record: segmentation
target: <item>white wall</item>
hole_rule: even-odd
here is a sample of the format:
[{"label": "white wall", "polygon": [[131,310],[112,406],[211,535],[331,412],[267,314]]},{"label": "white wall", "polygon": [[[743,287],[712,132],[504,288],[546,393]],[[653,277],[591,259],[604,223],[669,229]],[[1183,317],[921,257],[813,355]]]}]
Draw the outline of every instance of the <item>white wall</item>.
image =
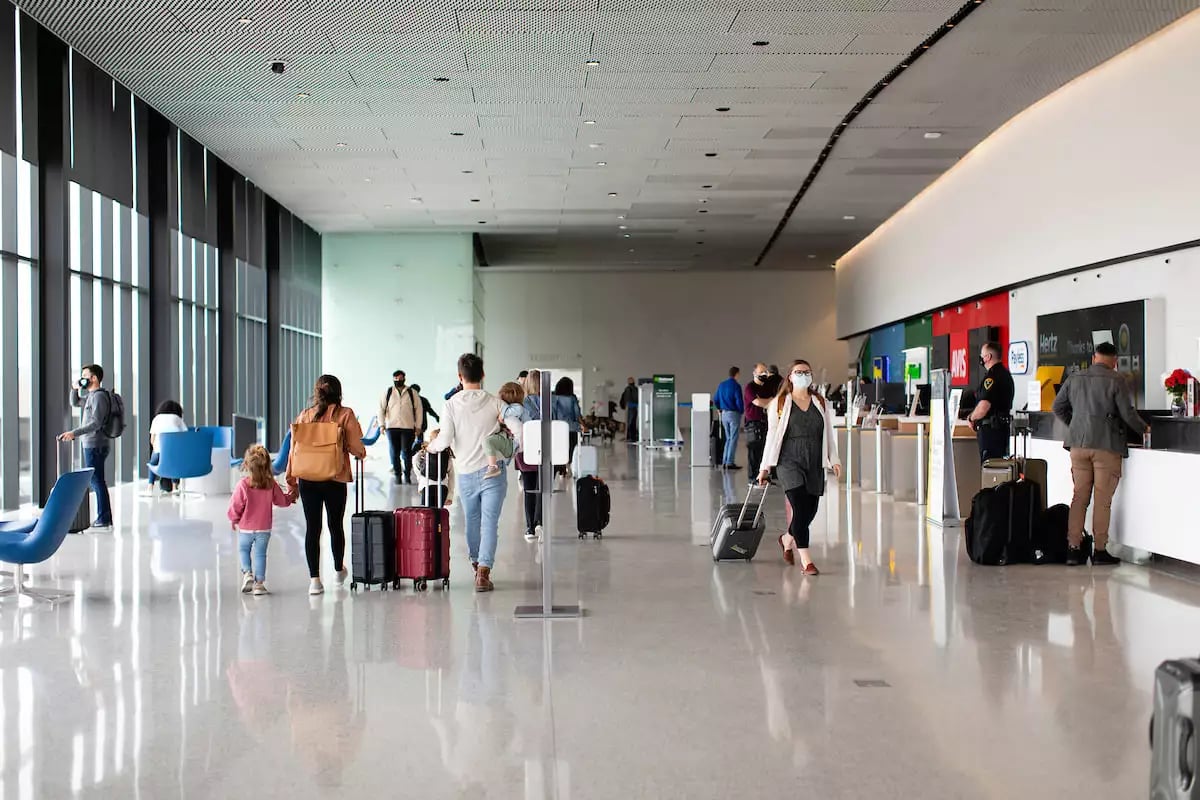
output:
[{"label": "white wall", "polygon": [[393,370],[405,369],[410,383],[417,382],[436,409],[441,407],[443,394],[455,384],[457,356],[474,349],[473,273],[471,237],[465,234],[401,235],[354,234],[328,234],[323,237],[323,369],[341,378],[346,400],[365,422],[377,412],[379,400],[390,384]]},{"label": "white wall", "polygon": [[1196,190],[1200,185],[1200,159],[1196,145],[1200,122],[1195,82],[1200,70],[1200,14],[1196,12],[1088,73],[1011,120],[837,263],[838,331],[843,337],[1043,275],[1198,239]]},{"label": "white wall", "polygon": [[1010,337],[1012,341],[1029,341],[1032,362],[1029,377],[1017,377],[1017,406],[1024,405],[1028,383],[1036,370],[1037,346],[1037,317],[1044,314],[1140,299],[1151,299],[1147,322],[1146,407],[1163,409],[1169,407],[1169,401],[1158,380],[1162,372],[1181,367],[1200,375],[1200,262],[1200,248],[1192,248],[1167,255],[1150,257],[1096,270],[1050,279],[1012,292],[1010,298]]},{"label": "white wall", "polygon": [[742,367],[745,382],[755,361],[775,362],[783,368],[795,357],[806,358],[837,382],[845,375],[848,358],[845,344],[836,340],[834,329],[834,277],[832,272],[702,273],[490,272],[484,267],[487,370],[491,387],[530,366],[584,370],[585,386],[576,392],[588,407],[596,383],[611,379],[618,394],[629,376],[648,377],[655,373],[674,373],[681,402],[689,400],[692,392],[712,392],[733,364]]}]

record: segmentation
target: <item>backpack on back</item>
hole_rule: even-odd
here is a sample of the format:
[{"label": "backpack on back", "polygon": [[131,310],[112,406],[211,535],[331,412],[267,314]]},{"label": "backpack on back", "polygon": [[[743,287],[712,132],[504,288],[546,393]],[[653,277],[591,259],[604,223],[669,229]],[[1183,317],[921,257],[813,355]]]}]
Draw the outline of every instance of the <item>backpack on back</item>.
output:
[{"label": "backpack on back", "polygon": [[108,396],[108,414],[101,426],[101,430],[105,436],[110,439],[120,438],[126,428],[124,402],[120,394],[110,390],[105,390]]},{"label": "backpack on back", "polygon": [[345,465],[345,441],[343,429],[339,423],[334,421],[294,422],[291,427],[292,437],[290,458],[291,474],[300,479],[311,481],[330,481],[337,478]]}]

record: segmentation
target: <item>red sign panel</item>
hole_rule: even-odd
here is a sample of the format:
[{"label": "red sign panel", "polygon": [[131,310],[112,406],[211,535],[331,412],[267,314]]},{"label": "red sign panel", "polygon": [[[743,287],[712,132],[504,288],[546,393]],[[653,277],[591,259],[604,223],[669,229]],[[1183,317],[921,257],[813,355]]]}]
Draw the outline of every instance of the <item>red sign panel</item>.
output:
[{"label": "red sign panel", "polygon": [[965,331],[950,333],[950,363],[951,383],[955,386],[966,386],[969,381],[968,354],[969,344],[969,333]]}]

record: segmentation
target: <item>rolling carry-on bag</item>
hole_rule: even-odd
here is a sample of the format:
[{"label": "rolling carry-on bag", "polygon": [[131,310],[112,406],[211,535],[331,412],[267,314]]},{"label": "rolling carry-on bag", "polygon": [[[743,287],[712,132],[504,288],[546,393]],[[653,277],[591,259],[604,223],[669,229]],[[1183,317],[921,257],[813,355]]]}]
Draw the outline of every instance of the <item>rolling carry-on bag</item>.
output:
[{"label": "rolling carry-on bag", "polygon": [[580,539],[586,539],[588,533],[592,534],[594,539],[600,539],[610,520],[611,506],[611,497],[609,489],[605,483],[596,477],[582,477],[576,482],[577,516],[577,527]]},{"label": "rolling carry-on bag", "polygon": [[386,590],[396,579],[396,542],[393,512],[362,510],[365,503],[365,487],[362,462],[356,460],[355,511],[351,518],[350,551],[351,590],[355,590],[361,585],[365,587],[377,585]]},{"label": "rolling carry-on bag", "polygon": [[710,537],[713,561],[732,560],[752,560],[757,551],[765,529],[765,520],[763,516],[763,507],[768,487],[761,487],[761,495],[757,503],[751,502],[756,486],[752,485],[749,489],[744,504],[728,504],[721,507],[717,514]]},{"label": "rolling carry-on bag", "polygon": [[[68,528],[69,533],[75,534],[80,533],[90,528],[92,523],[91,501],[92,497],[92,492],[90,488],[84,494],[79,506]],[[61,457],[63,443],[59,442],[57,448],[57,472],[60,477],[64,474]],[[68,461],[68,469],[73,469],[75,449],[73,443],[66,443],[70,454]]]},{"label": "rolling carry-on bag", "polygon": [[449,512],[443,508],[412,507],[395,510],[397,576],[394,586],[399,589],[402,580],[412,580],[416,591],[427,590],[429,581],[440,581],[444,589],[449,587],[450,565]]},{"label": "rolling carry-on bag", "polygon": [[1155,671],[1154,708],[1150,727],[1151,759],[1150,800],[1200,800],[1200,780],[1196,773],[1200,766],[1200,739],[1196,729],[1197,709],[1200,687],[1200,659],[1182,658],[1163,662]]},{"label": "rolling carry-on bag", "polygon": [[1004,458],[1002,459],[988,459],[983,462],[981,473],[981,487],[990,488],[1006,483],[1015,482],[1020,477],[1020,466],[1018,460],[1014,458]]},{"label": "rolling carry-on bag", "polygon": [[1040,487],[1030,481],[1020,480],[983,489],[973,498],[971,512],[965,524],[964,539],[969,559],[976,564],[999,566],[1016,563],[1030,563],[1033,559],[1034,524],[1039,517],[1037,510],[1040,503]]},{"label": "rolling carry-on bag", "polygon": [[725,439],[723,427],[719,419],[713,419],[710,424],[710,465],[718,468],[724,466],[724,459]]},{"label": "rolling carry-on bag", "polygon": [[1018,432],[1015,437],[1019,445],[1019,454],[1017,460],[1021,479],[1036,484],[1040,489],[1038,500],[1038,504],[1035,509],[1036,513],[1040,515],[1046,511],[1047,496],[1048,465],[1047,461],[1043,459],[1028,458],[1029,432],[1026,428],[1023,432]]}]

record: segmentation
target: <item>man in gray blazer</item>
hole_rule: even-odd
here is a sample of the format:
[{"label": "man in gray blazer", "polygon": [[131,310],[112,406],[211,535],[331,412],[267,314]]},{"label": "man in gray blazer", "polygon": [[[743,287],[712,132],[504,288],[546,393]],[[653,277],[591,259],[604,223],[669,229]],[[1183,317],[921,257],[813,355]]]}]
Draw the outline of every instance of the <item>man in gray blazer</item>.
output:
[{"label": "man in gray blazer", "polygon": [[1092,365],[1088,370],[1071,375],[1063,384],[1053,404],[1053,413],[1070,427],[1064,445],[1070,452],[1074,490],[1068,525],[1068,566],[1077,566],[1084,562],[1081,546],[1086,513],[1094,492],[1093,532],[1095,548],[1092,557],[1092,565],[1118,564],[1120,560],[1107,553],[1112,499],[1121,478],[1123,459],[1128,456],[1126,426],[1140,433],[1149,428],[1135,411],[1132,392],[1126,378],[1116,371],[1117,349],[1110,343],[1102,343],[1096,347]]}]

